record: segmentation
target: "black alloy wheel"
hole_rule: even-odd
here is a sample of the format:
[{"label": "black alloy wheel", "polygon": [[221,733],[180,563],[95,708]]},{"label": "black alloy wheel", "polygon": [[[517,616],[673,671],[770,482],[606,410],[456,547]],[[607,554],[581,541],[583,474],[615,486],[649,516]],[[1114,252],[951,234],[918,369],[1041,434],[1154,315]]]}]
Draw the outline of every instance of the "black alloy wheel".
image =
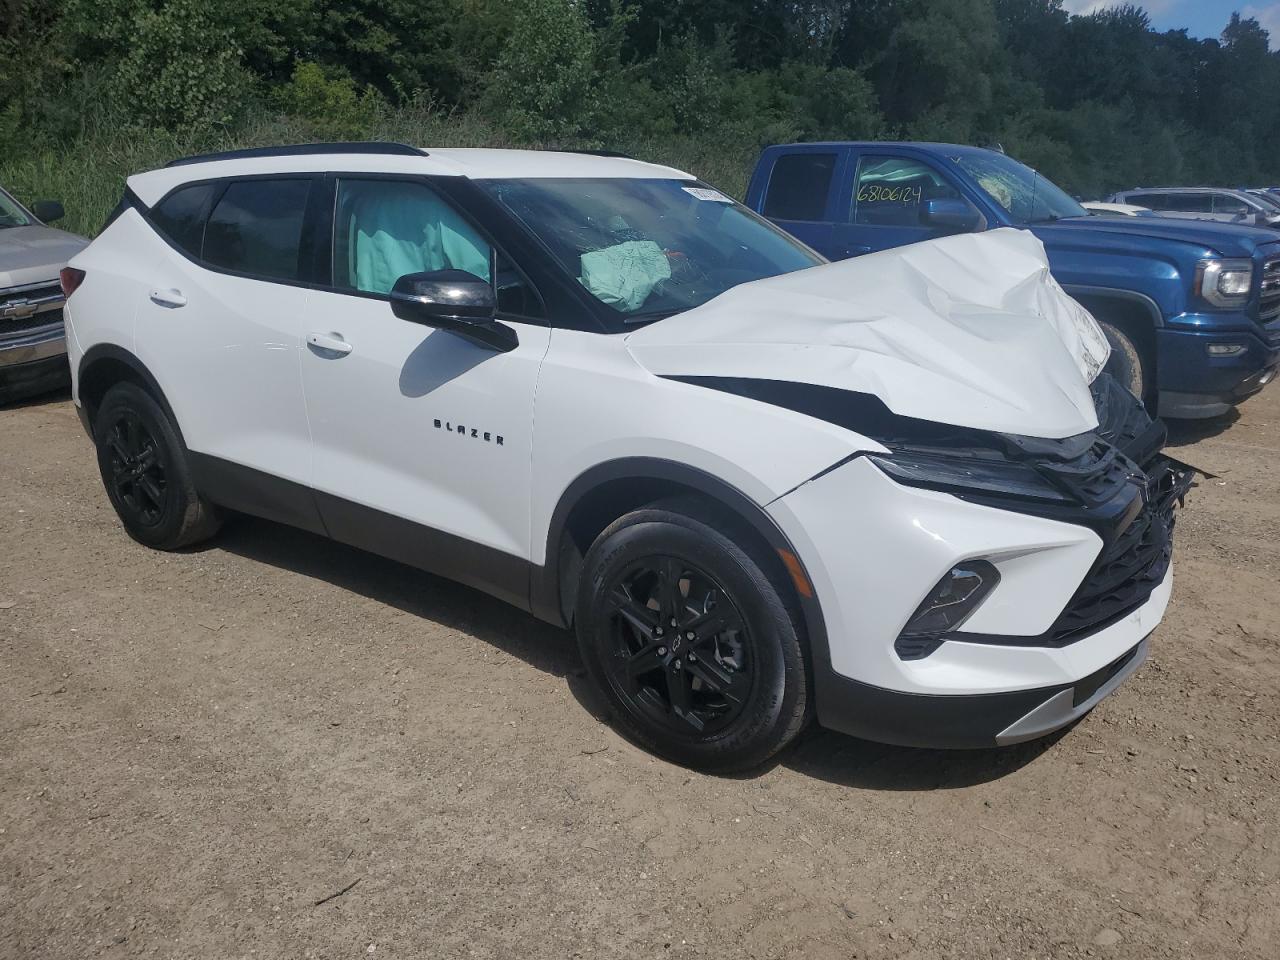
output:
[{"label": "black alloy wheel", "polygon": [[107,429],[105,439],[109,454],[109,482],[122,509],[130,514],[130,520],[142,527],[154,527],[163,520],[168,502],[168,481],[164,452],[135,411],[125,409],[119,412]]},{"label": "black alloy wheel", "polygon": [[94,416],[94,434],[99,469],[105,489],[127,533],[138,542],[157,549],[172,550],[206,539],[218,530],[221,520],[218,510],[197,492],[191,473],[184,443],[167,413],[152,395],[135,383],[121,382],[111,387],[103,397]]},{"label": "black alloy wheel", "polygon": [[588,673],[609,702],[612,719],[621,732],[648,749],[678,763],[713,772],[745,770],[762,764],[796,737],[812,714],[802,617],[792,587],[776,554],[742,521],[717,504],[699,498],[679,497],[638,508],[618,518],[598,535],[583,560],[573,617],[580,649]]},{"label": "black alloy wheel", "polygon": [[603,662],[612,689],[630,708],[679,735],[699,738],[722,731],[736,720],[752,693],[755,656],[751,632],[739,609],[722,585],[710,574],[688,562],[669,556],[651,556],[635,561],[618,575],[607,591],[612,652]]}]

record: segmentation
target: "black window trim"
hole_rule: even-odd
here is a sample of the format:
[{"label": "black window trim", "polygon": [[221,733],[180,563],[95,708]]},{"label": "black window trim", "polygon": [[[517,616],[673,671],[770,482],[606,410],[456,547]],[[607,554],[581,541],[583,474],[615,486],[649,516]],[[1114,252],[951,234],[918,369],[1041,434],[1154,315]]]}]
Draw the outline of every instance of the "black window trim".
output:
[{"label": "black window trim", "polygon": [[[205,178],[183,182],[173,187],[151,206],[139,205],[138,209],[147,223],[164,242],[185,259],[203,269],[226,276],[307,289],[320,289],[314,281],[314,261],[308,265],[302,254],[314,225],[316,186],[322,174],[302,171],[287,173]],[[304,211],[299,248],[299,274],[313,279],[290,280],[233,270],[210,263],[203,258],[204,236],[209,218],[232,183],[299,179],[308,182],[309,188]],[[215,186],[203,214],[200,256],[194,256],[180,245],[156,222],[153,211],[179,191],[192,187],[211,185]]]},{"label": "black window trim", "polygon": [[917,163],[930,170],[955,192],[958,197],[972,203],[956,181],[951,177],[949,172],[923,158],[906,153],[876,152],[859,152],[855,159],[848,208],[845,213],[844,224],[861,228],[869,227],[894,229],[898,230],[916,228],[926,230],[930,229],[921,224],[893,224],[863,223],[855,221],[858,189],[864,162],[868,160],[904,160]]},{"label": "black window trim", "polygon": [[439,181],[465,179],[460,177],[437,177],[429,175],[388,172],[331,171],[324,174],[321,190],[322,220],[317,225],[329,239],[324,251],[316,251],[315,276],[326,281],[321,287],[327,293],[390,302],[389,295],[337,287],[334,281],[334,254],[336,247],[336,225],[337,184],[339,180],[380,180],[423,185],[442,199],[461,217],[465,220],[490,247],[490,281],[497,296],[495,258],[499,254],[505,257],[524,280],[542,307],[544,316],[539,317],[499,310],[496,319],[539,326],[552,326],[546,299],[526,271],[512,255],[481,225],[464,204],[441,187]]}]

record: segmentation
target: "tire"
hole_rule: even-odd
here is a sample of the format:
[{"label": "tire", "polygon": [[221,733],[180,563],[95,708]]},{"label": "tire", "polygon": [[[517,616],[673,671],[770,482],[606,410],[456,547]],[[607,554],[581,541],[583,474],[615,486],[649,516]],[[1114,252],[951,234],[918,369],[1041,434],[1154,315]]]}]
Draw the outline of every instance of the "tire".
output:
[{"label": "tire", "polygon": [[183,444],[174,425],[153,397],[134,383],[123,382],[108,389],[95,416],[94,436],[100,473],[107,493],[127,533],[135,540],[154,549],[173,550],[204,540],[216,533],[221,521],[216,508],[202,498],[194,487]]},{"label": "tire", "polygon": [[1110,322],[1099,320],[1100,325],[1111,347],[1111,353],[1104,370],[1110,374],[1136,397],[1145,402],[1151,389],[1150,375],[1141,352],[1131,337]]},{"label": "tire", "polygon": [[787,588],[770,578],[768,558],[731,518],[687,500],[642,507],[618,519],[599,535],[585,557],[575,613],[578,644],[589,675],[607,698],[620,731],[649,750],[677,763],[711,772],[731,772],[758,766],[789,744],[804,727],[811,709],[804,646]]}]

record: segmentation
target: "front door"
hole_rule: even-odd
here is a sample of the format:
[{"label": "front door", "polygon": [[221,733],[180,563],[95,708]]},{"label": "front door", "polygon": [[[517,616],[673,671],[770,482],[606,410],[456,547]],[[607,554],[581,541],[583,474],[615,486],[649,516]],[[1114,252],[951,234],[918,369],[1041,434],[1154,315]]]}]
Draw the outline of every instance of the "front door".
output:
[{"label": "front door", "polygon": [[921,224],[922,205],[928,199],[961,199],[961,194],[937,169],[919,159],[883,154],[864,154],[856,158],[856,173],[842,221],[835,226],[836,246],[844,248],[849,256],[889,249],[943,236],[944,231]]},{"label": "front door", "polygon": [[[312,482],[326,527],[332,537],[443,574],[523,605],[527,600],[531,442],[536,381],[550,339],[535,290],[442,195],[422,180],[339,178],[329,181],[334,192],[332,285],[314,296],[303,360],[303,385],[314,445]],[[498,286],[500,319],[516,331],[520,345],[502,354],[450,332],[395,318],[387,294],[403,274],[442,269],[466,270]]]}]

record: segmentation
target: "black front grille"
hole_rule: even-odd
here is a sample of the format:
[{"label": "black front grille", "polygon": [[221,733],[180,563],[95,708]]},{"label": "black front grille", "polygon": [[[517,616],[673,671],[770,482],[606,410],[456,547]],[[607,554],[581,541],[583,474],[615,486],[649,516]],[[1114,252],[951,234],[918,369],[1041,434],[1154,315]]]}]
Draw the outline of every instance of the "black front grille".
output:
[{"label": "black front grille", "polygon": [[[63,320],[63,299],[59,283],[52,283],[0,290],[0,338],[6,338],[53,325],[61,326]],[[26,312],[34,306],[35,312]]]},{"label": "black front grille", "polygon": [[1090,572],[1059,618],[1040,641],[1046,646],[1063,646],[1096,632],[1124,617],[1143,604],[1165,577],[1171,560],[1174,508],[1190,487],[1195,472],[1165,457],[1148,472],[1146,501],[1131,522],[1102,551]]},{"label": "black front grille", "polygon": [[1280,257],[1268,261],[1264,264],[1262,277],[1259,310],[1259,323],[1266,325],[1280,317]]}]

